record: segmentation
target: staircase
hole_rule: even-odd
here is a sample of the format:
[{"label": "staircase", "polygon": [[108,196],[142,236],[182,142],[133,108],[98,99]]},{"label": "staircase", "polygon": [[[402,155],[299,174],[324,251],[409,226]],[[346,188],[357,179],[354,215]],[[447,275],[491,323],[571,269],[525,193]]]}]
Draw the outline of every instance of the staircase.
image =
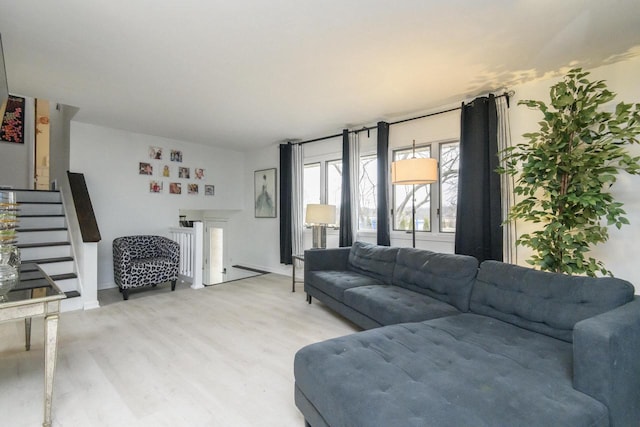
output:
[{"label": "staircase", "polygon": [[19,248],[22,262],[30,262],[38,264],[68,297],[62,301],[61,311],[66,311],[82,309],[83,305],[72,249],[60,192],[53,191],[15,190],[17,201],[20,205],[19,220],[17,231],[17,244]]}]

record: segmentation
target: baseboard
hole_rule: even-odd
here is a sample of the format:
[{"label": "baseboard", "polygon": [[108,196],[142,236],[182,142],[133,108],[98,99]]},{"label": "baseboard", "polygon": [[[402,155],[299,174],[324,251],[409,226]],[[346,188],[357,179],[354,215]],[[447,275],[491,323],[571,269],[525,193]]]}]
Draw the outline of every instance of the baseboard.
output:
[{"label": "baseboard", "polygon": [[92,301],[88,301],[84,302],[83,306],[84,310],[88,310],[100,308],[99,302],[98,300],[94,300]]},{"label": "baseboard", "polygon": [[240,262],[236,265],[240,265],[243,267],[248,268],[252,270],[263,271],[269,273],[278,274],[287,276],[291,276],[291,266],[275,268],[269,266],[265,266],[248,263]]}]

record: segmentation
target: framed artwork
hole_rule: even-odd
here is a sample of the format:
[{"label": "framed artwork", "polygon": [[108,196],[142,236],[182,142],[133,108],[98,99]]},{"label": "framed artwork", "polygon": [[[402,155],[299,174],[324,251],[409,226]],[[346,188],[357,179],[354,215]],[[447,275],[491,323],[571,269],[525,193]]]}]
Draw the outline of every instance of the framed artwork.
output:
[{"label": "framed artwork", "polygon": [[163,183],[164,182],[160,181],[151,180],[149,184],[149,189],[150,193],[162,193],[163,187]]},{"label": "framed artwork", "polygon": [[165,177],[169,177],[171,176],[170,171],[170,166],[168,165],[164,165],[162,171],[162,176]]},{"label": "framed artwork", "polygon": [[176,150],[171,150],[170,153],[170,160],[176,162],[182,162],[182,151]]},{"label": "framed artwork", "polygon": [[199,187],[198,184],[190,183],[188,185],[188,194],[197,195],[199,191]]},{"label": "framed artwork", "polygon": [[143,162],[139,162],[139,174],[142,175],[153,175],[153,168],[151,164]]},{"label": "framed artwork", "polygon": [[270,169],[258,170],[254,172],[254,187],[255,217],[257,218],[275,218],[277,213],[276,206],[277,202],[276,187],[276,168],[272,168]]},{"label": "framed artwork", "polygon": [[189,179],[190,177],[190,168],[186,167],[179,167],[179,178],[184,178]]},{"label": "framed artwork", "polygon": [[181,194],[181,183],[175,182],[171,182],[169,185],[169,193],[172,194]]},{"label": "framed artwork", "polygon": [[205,171],[203,168],[195,168],[194,172],[195,178],[196,179],[202,180],[204,179]]},{"label": "framed artwork", "polygon": [[153,146],[149,146],[149,158],[151,159],[158,160],[162,160],[162,155],[163,149],[160,147]]},{"label": "framed artwork", "polygon": [[2,117],[0,129],[0,141],[4,142],[24,144],[24,129],[25,125],[24,121],[25,107],[25,98],[9,95],[6,104],[4,116]]},{"label": "framed artwork", "polygon": [[204,192],[205,196],[214,196],[215,194],[215,186],[213,185],[205,185],[204,188]]}]

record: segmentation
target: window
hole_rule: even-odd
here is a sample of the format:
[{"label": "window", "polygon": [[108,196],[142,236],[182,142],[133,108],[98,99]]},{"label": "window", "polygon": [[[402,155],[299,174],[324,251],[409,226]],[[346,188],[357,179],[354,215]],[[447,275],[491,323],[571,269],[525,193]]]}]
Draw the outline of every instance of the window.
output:
[{"label": "window", "polygon": [[[431,184],[413,185],[393,185],[393,204],[394,208],[393,229],[395,230],[408,231],[412,230],[412,200],[415,200],[415,231],[431,231]],[[413,148],[408,149],[397,150],[393,152],[393,161],[407,159],[413,157]],[[431,157],[431,146],[416,147],[415,153],[415,157],[420,158],[427,158]]]},{"label": "window", "polygon": [[[428,232],[434,230],[446,233],[455,233],[456,219],[459,154],[459,141],[454,141],[418,146],[415,152],[416,157],[434,157],[439,159],[439,181],[433,184],[409,186],[392,185],[393,199],[393,229],[397,231],[411,231],[412,203],[412,198],[415,197],[415,232]],[[394,150],[392,157],[393,161],[409,158],[413,155],[411,147],[406,149]]]},{"label": "window", "polygon": [[376,230],[377,220],[377,155],[360,156],[359,202],[358,217],[358,229],[367,231]]},{"label": "window", "polygon": [[309,204],[316,204],[321,203],[321,188],[320,163],[312,163],[304,166],[303,188],[304,200],[304,213],[303,222],[306,217],[306,206]]},{"label": "window", "polygon": [[458,187],[459,157],[460,151],[459,146],[459,142],[440,143],[440,157],[439,161],[440,167],[439,183],[440,189],[440,232],[455,232],[456,228],[457,194]]},{"label": "window", "polygon": [[322,160],[318,162],[306,164],[304,167],[304,186],[303,190],[304,196],[304,212],[306,218],[306,206],[309,204],[320,204],[318,203],[336,205],[336,226],[339,222],[342,184],[342,159],[335,160]]},{"label": "window", "polygon": [[341,203],[342,183],[342,160],[339,159],[326,162],[326,190],[327,188],[326,200],[327,204],[336,206],[336,225],[339,225]]}]

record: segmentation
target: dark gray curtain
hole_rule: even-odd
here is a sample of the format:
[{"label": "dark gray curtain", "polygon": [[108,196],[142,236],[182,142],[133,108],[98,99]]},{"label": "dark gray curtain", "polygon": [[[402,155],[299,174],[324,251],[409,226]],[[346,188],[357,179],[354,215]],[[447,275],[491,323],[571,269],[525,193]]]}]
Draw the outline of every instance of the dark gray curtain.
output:
[{"label": "dark gray curtain", "polygon": [[340,218],[339,247],[348,247],[352,245],[353,241],[353,235],[351,215],[351,195],[350,164],[350,147],[349,132],[346,128],[343,132],[342,159],[342,188],[340,212]]},{"label": "dark gray curtain", "polygon": [[279,147],[280,163],[280,263],[288,265],[292,264],[292,169],[292,146],[289,144],[281,144]]},{"label": "dark gray curtain", "polygon": [[389,198],[388,191],[389,175],[389,162],[388,157],[389,135],[389,124],[385,122],[378,122],[377,127],[377,221],[377,245],[390,246]]},{"label": "dark gray curtain", "polygon": [[460,155],[457,214],[455,242],[455,253],[475,256],[480,262],[490,259],[502,261],[503,255],[500,179],[500,175],[495,171],[499,164],[497,144],[497,114],[495,97],[491,95],[487,97],[480,97],[468,104],[462,104],[461,122]]}]

